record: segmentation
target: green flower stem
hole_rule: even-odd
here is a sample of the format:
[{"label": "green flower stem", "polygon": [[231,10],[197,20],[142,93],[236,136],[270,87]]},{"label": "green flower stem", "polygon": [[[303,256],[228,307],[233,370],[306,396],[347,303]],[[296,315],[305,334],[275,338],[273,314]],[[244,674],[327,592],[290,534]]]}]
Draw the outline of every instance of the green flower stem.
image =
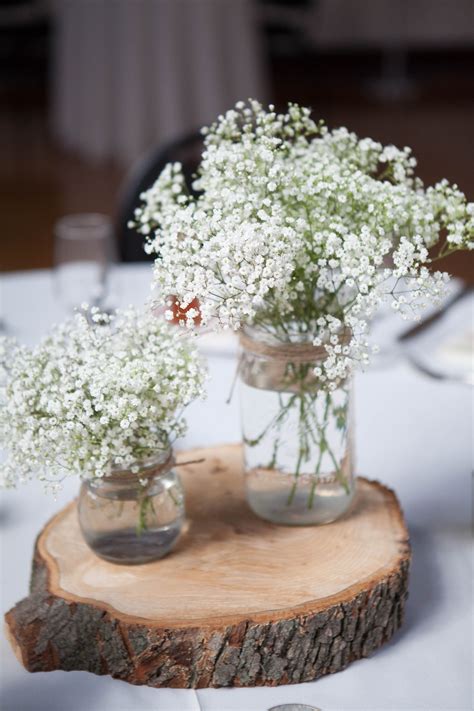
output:
[{"label": "green flower stem", "polygon": [[319,477],[322,460],[325,449],[323,445],[323,441],[320,441],[319,452],[318,458],[315,469],[315,477],[312,483],[308,500],[308,509],[312,509],[314,503],[314,499],[317,483],[317,477]]},{"label": "green flower stem", "polygon": [[152,512],[156,517],[156,512],[154,506],[153,497],[148,495],[146,491],[139,497],[138,502],[139,506],[137,523],[136,528],[136,534],[139,538],[149,527],[148,517]]},{"label": "green flower stem", "polygon": [[[309,410],[312,412],[315,425],[319,433],[320,439],[319,445],[321,452],[322,447],[328,454],[333,464],[336,478],[343,487],[346,493],[349,494],[350,490],[349,486],[343,475],[341,468],[331,447],[330,446],[325,434],[328,424],[329,409],[331,402],[331,397],[330,393],[326,393],[326,403],[322,426],[318,423],[314,409]],[[340,412],[338,415],[336,408],[333,408],[332,412],[334,416],[341,418]],[[345,419],[345,427],[347,423],[347,408],[345,408],[344,421]]]},{"label": "green flower stem", "polygon": [[309,448],[305,434],[306,428],[304,427],[305,419],[305,414],[304,401],[305,397],[304,393],[299,398],[300,402],[299,407],[299,419],[298,428],[300,444],[298,458],[294,478],[295,479],[288,498],[287,503],[288,507],[292,504],[296,493],[301,466],[304,456],[308,457]]},{"label": "green flower stem", "polygon": [[293,395],[288,402],[280,411],[269,423],[260,434],[257,438],[251,439],[244,437],[244,441],[248,446],[253,447],[258,445],[263,439],[270,430],[281,425],[286,418],[298,395]]},{"label": "green flower stem", "polygon": [[287,499],[287,506],[293,505],[298,487],[303,464],[309,460],[312,446],[318,449],[318,456],[314,472],[314,480],[311,485],[307,501],[308,508],[313,508],[316,489],[325,452],[333,464],[335,476],[346,492],[349,493],[349,486],[343,475],[340,464],[328,440],[327,431],[329,424],[330,414],[334,419],[343,439],[347,430],[347,405],[335,406],[331,392],[325,392],[324,411],[320,420],[317,413],[317,404],[322,392],[309,390],[314,385],[306,382],[312,368],[311,364],[296,365],[291,362],[287,364],[284,383],[292,388],[297,387],[297,392],[292,394],[284,405],[281,393],[278,393],[279,411],[255,438],[243,438],[247,446],[257,446],[270,432],[274,436],[271,459],[268,465],[268,469],[275,469],[277,465],[283,427],[291,412],[297,407],[297,425],[299,448],[294,475],[294,480]]}]

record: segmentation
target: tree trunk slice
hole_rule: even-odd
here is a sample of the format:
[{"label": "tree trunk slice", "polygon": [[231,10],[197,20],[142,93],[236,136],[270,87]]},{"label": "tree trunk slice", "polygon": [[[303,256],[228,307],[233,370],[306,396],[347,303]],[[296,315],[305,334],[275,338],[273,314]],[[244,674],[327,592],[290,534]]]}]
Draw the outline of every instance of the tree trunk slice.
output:
[{"label": "tree trunk slice", "polygon": [[395,494],[377,482],[359,478],[352,508],[340,521],[320,527],[281,527],[259,520],[244,503],[241,448],[236,445],[182,453],[182,461],[204,457],[205,462],[179,467],[186,491],[189,526],[174,552],[165,559],[142,566],[119,566],[98,559],[88,548],[80,534],[74,501],[51,520],[37,538],[29,596],[6,614],[7,632],[17,655],[28,671],[80,670],[109,675],[132,683],[160,687],[199,688],[204,687],[274,685],[304,682],[344,669],[351,661],[364,657],[386,642],[401,625],[407,592],[410,552],[407,530]]}]

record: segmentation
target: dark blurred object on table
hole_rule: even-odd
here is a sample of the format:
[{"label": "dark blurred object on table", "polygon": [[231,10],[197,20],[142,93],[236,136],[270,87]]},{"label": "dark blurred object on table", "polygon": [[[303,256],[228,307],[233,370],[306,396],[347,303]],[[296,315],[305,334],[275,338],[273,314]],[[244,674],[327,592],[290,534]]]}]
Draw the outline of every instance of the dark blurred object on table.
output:
[{"label": "dark blurred object on table", "polygon": [[136,229],[128,225],[134,218],[135,211],[141,202],[140,195],[152,185],[168,163],[178,162],[182,164],[184,174],[188,190],[194,194],[192,184],[194,174],[199,163],[203,145],[203,139],[199,130],[191,134],[152,151],[144,156],[133,166],[120,191],[117,214],[116,229],[120,256],[122,261],[129,262],[152,260],[144,251],[143,247],[144,241],[143,237],[137,234]]}]

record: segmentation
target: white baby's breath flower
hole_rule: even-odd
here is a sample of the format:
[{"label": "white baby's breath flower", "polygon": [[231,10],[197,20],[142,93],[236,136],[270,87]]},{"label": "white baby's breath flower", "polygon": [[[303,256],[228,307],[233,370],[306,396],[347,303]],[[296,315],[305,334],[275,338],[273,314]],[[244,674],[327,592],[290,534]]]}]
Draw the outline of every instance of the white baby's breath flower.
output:
[{"label": "white baby's breath flower", "polygon": [[[474,246],[474,207],[457,188],[444,181],[426,189],[414,173],[416,161],[408,147],[384,146],[368,138],[361,139],[343,127],[328,132],[324,124],[313,122],[309,110],[290,103],[287,113],[280,114],[253,101],[239,103],[203,132],[206,146],[194,185],[197,197],[190,196],[179,164],[169,164],[143,198],[143,206],[136,211],[137,229],[148,237],[147,251],[158,255],[154,275],[161,295],[173,294],[183,312],[195,298],[199,300],[201,321],[225,329],[238,329],[243,324],[260,324],[284,339],[292,326],[313,337],[316,344],[329,343],[321,380],[328,383],[347,377],[354,363],[366,364],[370,348],[366,335],[370,319],[383,301],[390,298],[403,317],[414,317],[423,303],[441,299],[446,282],[444,275],[428,271],[429,249],[438,244],[440,256]],[[331,336],[343,332],[352,334],[350,344],[335,342]],[[188,327],[194,327],[195,310],[187,311]]]},{"label": "white baby's breath flower", "polygon": [[78,474],[83,477],[104,476],[115,463],[127,467],[169,447],[185,428],[182,412],[186,405],[203,394],[205,372],[195,349],[181,333],[147,311],[128,310],[116,312],[113,318],[90,311],[81,313],[58,327],[36,348],[30,349],[0,338],[0,422],[0,445],[7,453],[6,461],[0,465],[0,478],[8,486],[34,475],[45,480],[59,480],[66,474]]}]

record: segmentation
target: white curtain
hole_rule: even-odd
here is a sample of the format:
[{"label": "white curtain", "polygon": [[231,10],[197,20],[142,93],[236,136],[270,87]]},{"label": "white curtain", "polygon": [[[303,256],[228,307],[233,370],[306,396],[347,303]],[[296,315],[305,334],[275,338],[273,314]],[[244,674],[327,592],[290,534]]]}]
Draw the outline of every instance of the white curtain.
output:
[{"label": "white curtain", "polygon": [[115,159],[128,164],[148,147],[180,136],[211,121],[237,101],[251,96],[265,101],[267,97],[264,69],[253,2],[249,0],[56,0],[53,4],[55,23],[52,77],[52,117],[54,133],[63,146],[92,160]]}]

